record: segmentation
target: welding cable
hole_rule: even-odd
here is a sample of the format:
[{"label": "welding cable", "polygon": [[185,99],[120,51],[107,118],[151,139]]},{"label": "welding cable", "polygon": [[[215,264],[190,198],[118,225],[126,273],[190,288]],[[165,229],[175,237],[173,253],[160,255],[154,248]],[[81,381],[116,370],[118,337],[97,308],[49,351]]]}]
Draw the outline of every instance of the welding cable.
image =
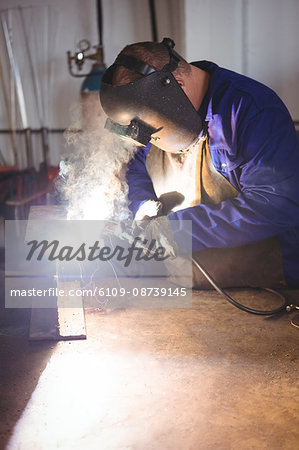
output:
[{"label": "welding cable", "polygon": [[270,316],[278,314],[284,311],[289,312],[295,308],[292,304],[289,305],[287,301],[285,296],[274,290],[267,288],[260,288],[275,295],[283,301],[283,305],[275,309],[266,311],[261,310],[253,309],[241,304],[228,295],[221,287],[219,287],[215,281],[211,276],[197,261],[192,258],[192,261],[195,265],[202,273],[210,283],[216,291],[220,294],[229,302],[236,307],[244,311],[252,314]]}]

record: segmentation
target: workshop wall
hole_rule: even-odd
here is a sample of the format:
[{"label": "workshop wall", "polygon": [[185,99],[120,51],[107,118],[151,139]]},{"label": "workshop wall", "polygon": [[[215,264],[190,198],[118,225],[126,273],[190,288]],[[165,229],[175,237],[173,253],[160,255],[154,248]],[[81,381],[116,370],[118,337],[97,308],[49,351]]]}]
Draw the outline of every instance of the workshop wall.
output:
[{"label": "workshop wall", "polygon": [[[80,89],[83,79],[71,77],[68,72],[66,54],[67,50],[75,51],[77,43],[83,38],[87,39],[94,45],[98,43],[96,0],[0,0],[0,10],[21,6],[30,23],[30,13],[26,7],[33,6],[41,8],[48,5],[50,13],[48,22],[42,27],[40,23],[36,30],[29,26],[30,34],[30,43],[33,58],[39,68],[43,65],[41,73],[41,86],[42,96],[47,97],[48,115],[47,127],[59,129],[68,127],[72,121],[70,110],[80,103]],[[128,43],[144,40],[151,40],[150,14],[148,0],[102,0],[105,61],[108,66],[112,63],[117,53]],[[12,21],[13,47],[20,70],[23,86],[29,126],[33,128],[40,128],[40,120],[34,98],[34,88],[28,62],[24,56],[25,43],[20,37],[21,33],[17,9],[11,12]],[[158,33],[159,39],[166,35],[171,35],[177,42],[177,48],[182,52],[184,48],[183,33],[184,22],[180,12],[185,3],[179,0],[159,0],[156,4]],[[64,137],[60,134],[50,134],[50,155],[52,164],[58,164],[61,154],[67,152]],[[14,164],[10,136],[0,134],[0,150],[8,164]],[[0,28],[0,52],[6,86],[10,98],[9,64],[4,47],[4,39]],[[0,89],[0,129],[6,129],[11,126],[5,105],[2,89]],[[39,135],[33,135],[34,161],[36,168],[41,160],[41,144]],[[26,166],[23,136],[17,136],[17,147],[21,155],[22,167]],[[41,31],[46,38],[46,25],[50,26],[48,37],[49,47],[43,54]],[[22,128],[20,118],[17,113],[17,127]],[[38,52],[39,61],[37,61],[36,48]],[[50,59],[48,66],[44,61]]]},{"label": "workshop wall", "polygon": [[[171,35],[176,42],[176,48],[189,60],[208,59],[228,68],[235,70],[257,79],[272,87],[284,100],[294,119],[299,121],[299,75],[298,40],[299,0],[156,0],[158,39]],[[74,51],[79,40],[83,38],[90,40],[93,45],[98,43],[98,36],[96,18],[96,0],[0,0],[0,9],[34,5],[41,7],[48,5],[51,12],[49,19],[48,49],[43,49],[44,34],[41,39],[32,26],[30,33],[31,42],[36,50],[34,54],[35,62],[39,58],[38,67],[41,74],[41,83],[44,102],[48,108],[46,125],[50,128],[64,129],[70,125],[72,105],[78,105],[80,101],[80,89],[82,80],[71,77],[68,72],[66,57],[66,50]],[[103,33],[105,56],[105,61],[108,66],[124,45],[135,41],[151,39],[151,30],[148,0],[102,0],[103,16]],[[41,127],[33,92],[32,79],[27,59],[24,55],[25,42],[20,42],[20,28],[15,20],[14,38],[13,43],[20,68],[24,89],[29,125],[34,128]],[[50,155],[52,164],[58,164],[61,155],[67,152],[64,137],[60,134],[50,134]],[[0,135],[0,150],[8,165],[13,163],[12,145],[9,135]],[[9,63],[3,52],[3,35],[0,29],[0,54],[8,96],[12,95],[9,80]],[[11,127],[1,87],[0,92],[0,129]],[[41,160],[41,138],[37,135],[33,138],[34,150],[34,161],[36,168]],[[24,155],[23,136],[17,136],[18,151]],[[22,127],[19,115],[16,113],[18,129]]]},{"label": "workshop wall", "polygon": [[203,59],[211,60],[222,66],[242,73],[260,81],[274,89],[286,104],[294,120],[299,121],[299,0],[185,0],[186,30],[186,56],[189,61]]},{"label": "workshop wall", "polygon": [[[70,123],[70,104],[79,102],[80,87],[82,79],[71,78],[68,72],[66,60],[66,50],[74,51],[77,42],[84,37],[88,39],[93,43],[97,43],[97,25],[94,19],[96,12],[95,2],[91,0],[50,0],[0,0],[0,10],[22,6],[25,19],[31,53],[34,65],[37,69],[41,88],[41,95],[45,105],[47,119],[45,125],[51,128],[66,128]],[[20,70],[24,93],[29,126],[33,128],[40,128],[40,118],[36,106],[34,90],[24,40],[20,42],[22,35],[19,20],[18,10],[12,9],[10,15],[6,15],[7,22],[11,21],[12,39],[13,50]],[[52,165],[57,163],[64,147],[64,138],[58,134],[50,134],[50,153]],[[3,49],[2,33],[0,33],[2,44],[1,49],[2,61],[8,94],[11,98],[9,88],[9,62]],[[6,157],[7,163],[12,163],[11,153],[6,150],[11,148],[9,137],[0,135],[0,148]],[[40,144],[40,138],[37,134],[33,137],[34,153],[34,160],[36,167],[41,159]],[[8,128],[9,124],[7,111],[1,98],[0,117],[0,128]],[[24,154],[24,144],[22,136],[17,136],[17,144],[20,155]],[[16,114],[17,128],[23,128],[18,112]],[[28,6],[36,6],[36,11],[30,10]],[[46,37],[48,41],[48,47],[43,45]],[[48,6],[48,12],[42,13],[40,12]],[[38,22],[38,18],[42,18],[43,22]],[[20,165],[24,167],[24,163]]]},{"label": "workshop wall", "polygon": [[[130,43],[147,40],[152,40],[149,6],[148,0],[102,0],[104,19],[104,42],[107,66],[114,61],[115,57],[124,46]],[[156,0],[155,2],[157,25],[157,31],[159,40],[166,36],[171,36],[175,41],[177,50],[185,54],[184,27],[185,29],[184,12],[184,0]]]}]

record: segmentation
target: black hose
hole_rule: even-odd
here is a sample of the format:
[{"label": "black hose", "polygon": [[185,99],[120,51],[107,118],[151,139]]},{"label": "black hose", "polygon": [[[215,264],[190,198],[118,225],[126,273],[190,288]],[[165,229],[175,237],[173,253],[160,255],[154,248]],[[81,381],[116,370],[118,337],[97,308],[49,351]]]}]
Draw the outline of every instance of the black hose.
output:
[{"label": "black hose", "polygon": [[202,273],[218,293],[219,293],[229,302],[236,307],[242,310],[252,314],[269,316],[278,314],[284,311],[288,311],[288,306],[292,307],[294,305],[288,305],[286,298],[281,294],[274,290],[267,288],[262,288],[262,289],[272,293],[277,296],[281,298],[283,302],[283,305],[275,309],[266,311],[253,309],[245,306],[239,303],[227,294],[223,289],[219,287],[215,281],[205,269],[196,261],[192,257],[192,261],[196,266]]}]

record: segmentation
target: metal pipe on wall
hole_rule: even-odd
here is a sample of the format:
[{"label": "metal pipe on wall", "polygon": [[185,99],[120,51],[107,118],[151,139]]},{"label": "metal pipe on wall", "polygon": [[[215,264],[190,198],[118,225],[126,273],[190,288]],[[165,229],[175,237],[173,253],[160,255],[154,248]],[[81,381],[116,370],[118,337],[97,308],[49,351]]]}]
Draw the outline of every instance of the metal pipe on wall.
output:
[{"label": "metal pipe on wall", "polygon": [[158,41],[157,27],[156,20],[156,13],[155,4],[155,0],[149,0],[150,15],[151,19],[152,38],[153,41],[156,42]]},{"label": "metal pipe on wall", "polygon": [[32,146],[31,130],[29,126],[26,108],[23,87],[21,78],[17,62],[14,56],[9,33],[8,26],[3,14],[1,14],[1,20],[5,41],[7,51],[15,82],[16,86],[16,90],[20,115],[23,128],[25,133],[26,153],[26,158],[28,167],[33,167]]}]

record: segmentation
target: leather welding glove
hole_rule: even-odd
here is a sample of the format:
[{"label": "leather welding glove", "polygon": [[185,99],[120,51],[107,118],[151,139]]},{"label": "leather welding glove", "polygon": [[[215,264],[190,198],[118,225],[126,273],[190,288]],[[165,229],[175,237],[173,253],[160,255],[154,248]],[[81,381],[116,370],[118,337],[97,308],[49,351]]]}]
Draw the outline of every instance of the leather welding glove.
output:
[{"label": "leather welding glove", "polygon": [[176,242],[174,239],[170,225],[167,216],[161,216],[159,217],[154,217],[153,219],[138,221],[134,220],[134,237],[138,236],[140,239],[138,246],[142,247],[146,251],[150,243],[154,241],[156,243],[152,248],[151,252],[155,252],[158,247],[163,247],[165,251],[164,255],[175,259],[178,250]]},{"label": "leather welding glove", "polygon": [[135,216],[135,220],[139,221],[142,220],[160,216],[162,213],[163,206],[162,202],[153,200],[148,200],[141,204],[141,205],[137,211],[136,215]]},{"label": "leather welding glove", "polygon": [[167,216],[160,216],[162,217],[157,217],[150,220],[144,220],[135,223],[134,235],[139,237],[143,240],[147,240],[148,241],[147,245],[143,245],[142,240],[139,244],[146,254],[146,248],[151,240],[154,239],[156,244],[152,251],[153,254],[158,247],[163,247],[165,250],[164,256],[168,256],[163,262],[168,274],[168,280],[174,284],[174,285],[188,288],[192,288],[192,266],[190,258],[179,250],[178,246],[173,236],[169,220]]}]

